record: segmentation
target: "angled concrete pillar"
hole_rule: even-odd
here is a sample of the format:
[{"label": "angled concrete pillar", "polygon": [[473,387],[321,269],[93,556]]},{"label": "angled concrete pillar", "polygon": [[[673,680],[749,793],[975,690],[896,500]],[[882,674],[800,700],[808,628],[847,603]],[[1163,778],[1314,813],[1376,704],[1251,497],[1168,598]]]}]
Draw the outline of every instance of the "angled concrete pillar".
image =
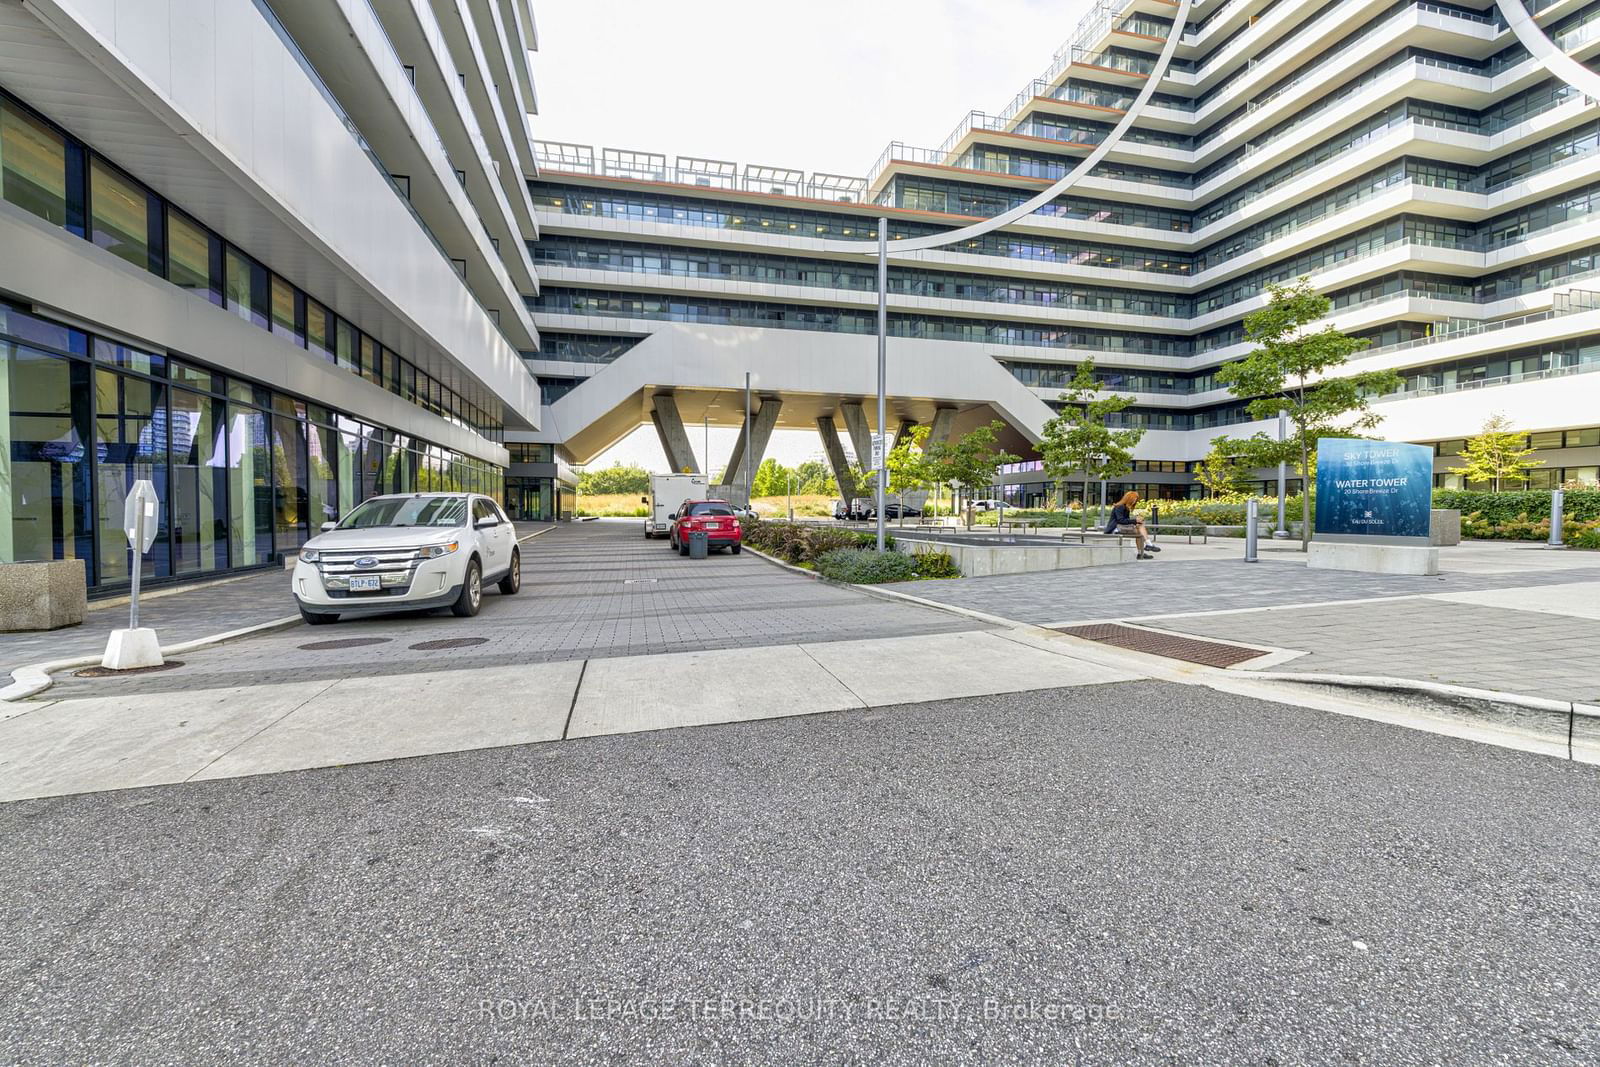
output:
[{"label": "angled concrete pillar", "polygon": [[952,434],[954,421],[957,411],[954,407],[940,407],[935,410],[935,415],[930,425],[930,432],[927,439],[928,443],[940,443],[947,442]]},{"label": "angled concrete pillar", "polygon": [[847,401],[839,405],[839,410],[849,434],[854,451],[857,465],[865,468],[871,464],[871,434],[862,403],[858,401]]},{"label": "angled concrete pillar", "polygon": [[891,446],[897,447],[902,440],[908,439],[910,433],[916,427],[917,423],[914,419],[901,419]]},{"label": "angled concrete pillar", "polygon": [[850,476],[850,470],[834,420],[831,416],[820,416],[815,420],[826,457],[840,491],[841,497],[847,502],[856,497],[856,488]]},{"label": "angled concrete pillar", "polygon": [[782,406],[781,399],[771,396],[764,396],[759,399],[759,408],[752,414],[749,429],[749,482],[743,469],[746,459],[744,446],[746,434],[741,432],[736,442],[733,455],[721,483],[723,487],[744,487],[753,482],[754,471],[758,469]]},{"label": "angled concrete pillar", "polygon": [[699,468],[684,427],[674,397],[670,394],[656,394],[653,399],[651,415],[670,469],[675,473],[699,473]]}]

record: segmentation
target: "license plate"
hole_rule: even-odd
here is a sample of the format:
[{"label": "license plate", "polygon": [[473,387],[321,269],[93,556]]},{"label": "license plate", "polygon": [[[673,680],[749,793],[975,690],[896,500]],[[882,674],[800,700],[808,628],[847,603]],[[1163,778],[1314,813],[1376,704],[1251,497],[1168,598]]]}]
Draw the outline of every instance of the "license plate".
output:
[{"label": "license plate", "polygon": [[353,592],[370,591],[380,591],[380,575],[356,575],[349,578],[349,590]]}]

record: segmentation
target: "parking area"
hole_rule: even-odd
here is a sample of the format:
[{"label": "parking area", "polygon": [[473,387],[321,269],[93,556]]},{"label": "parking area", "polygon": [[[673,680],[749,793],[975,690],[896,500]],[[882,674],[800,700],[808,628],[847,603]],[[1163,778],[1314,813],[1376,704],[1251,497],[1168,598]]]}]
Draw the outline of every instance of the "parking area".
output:
[{"label": "parking area", "polygon": [[[721,649],[946,633],[977,629],[979,625],[935,609],[885,601],[788,572],[750,554],[717,553],[704,560],[683,559],[662,540],[645,540],[639,522],[597,522],[561,525],[523,541],[523,591],[512,597],[488,590],[477,618],[458,619],[445,612],[356,619],[316,628],[299,625],[185,655],[184,668],[124,678],[86,680],[64,674],[47,694],[53,699],[282,683],[289,664],[296,680],[305,681]],[[294,611],[285,575],[279,616]]]}]

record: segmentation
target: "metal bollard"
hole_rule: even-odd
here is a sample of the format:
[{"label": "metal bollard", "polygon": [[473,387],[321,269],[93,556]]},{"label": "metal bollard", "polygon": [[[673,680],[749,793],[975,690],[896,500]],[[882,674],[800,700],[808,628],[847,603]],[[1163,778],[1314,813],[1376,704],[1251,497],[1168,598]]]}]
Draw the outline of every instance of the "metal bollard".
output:
[{"label": "metal bollard", "polygon": [[1158,529],[1160,525],[1160,515],[1159,506],[1153,504],[1152,508],[1148,542],[1153,545],[1156,541],[1158,536]]},{"label": "metal bollard", "polygon": [[1566,547],[1563,542],[1564,500],[1564,490],[1555,488],[1552,492],[1550,519],[1551,523],[1550,532],[1546,548],[1553,549],[1562,549]]},{"label": "metal bollard", "polygon": [[1252,496],[1247,502],[1244,561],[1250,563],[1258,562],[1258,500]]}]

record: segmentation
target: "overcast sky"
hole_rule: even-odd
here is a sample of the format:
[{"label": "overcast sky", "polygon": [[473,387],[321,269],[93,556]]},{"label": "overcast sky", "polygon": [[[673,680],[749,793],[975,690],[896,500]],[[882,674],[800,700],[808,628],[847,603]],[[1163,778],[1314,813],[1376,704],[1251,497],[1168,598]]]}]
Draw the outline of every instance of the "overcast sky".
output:
[{"label": "overcast sky", "polygon": [[[534,138],[642,151],[753,163],[863,177],[891,139],[929,148],[939,145],[970,109],[996,113],[1049,65],[1052,55],[1072,34],[1089,0],[534,0],[540,48],[533,58],[539,113],[531,118]],[[620,460],[664,470],[664,459],[651,428],[643,427],[593,465]],[[821,452],[815,433],[776,432],[766,454],[790,465]],[[724,465],[737,431],[712,430],[712,467]]]}]

